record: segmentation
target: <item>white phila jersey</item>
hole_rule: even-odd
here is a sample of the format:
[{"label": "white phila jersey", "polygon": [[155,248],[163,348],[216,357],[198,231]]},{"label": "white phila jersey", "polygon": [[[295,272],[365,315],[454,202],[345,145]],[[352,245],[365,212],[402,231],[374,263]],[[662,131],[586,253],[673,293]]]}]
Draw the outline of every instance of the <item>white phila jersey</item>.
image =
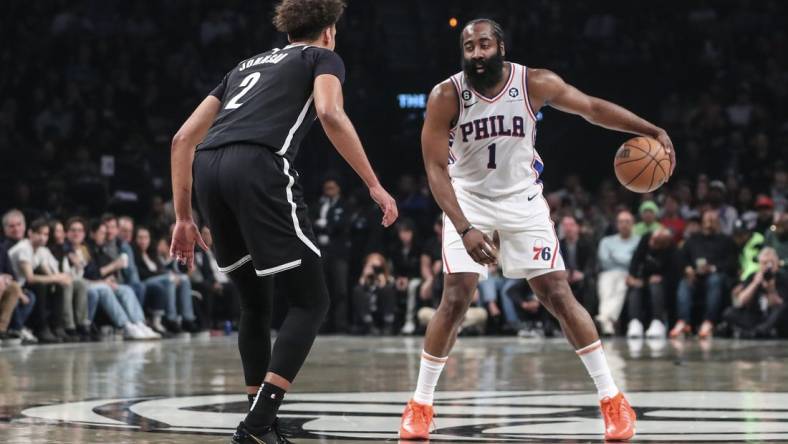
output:
[{"label": "white phila jersey", "polygon": [[534,147],[536,132],[536,117],[530,103],[527,87],[527,67],[509,61],[510,73],[506,85],[496,97],[488,98],[473,89],[462,71],[450,77],[459,97],[459,115],[457,123],[450,132],[449,173],[455,186],[485,197],[498,197],[523,192],[534,185],[540,183],[539,176],[543,169],[543,163]]}]

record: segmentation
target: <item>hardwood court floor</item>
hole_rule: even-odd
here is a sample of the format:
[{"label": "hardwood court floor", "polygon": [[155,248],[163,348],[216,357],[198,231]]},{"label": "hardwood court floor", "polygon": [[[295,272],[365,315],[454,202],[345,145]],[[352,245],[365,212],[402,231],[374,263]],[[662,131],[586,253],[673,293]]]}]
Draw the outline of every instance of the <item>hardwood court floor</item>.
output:
[{"label": "hardwood court floor", "polygon": [[[227,443],[245,408],[242,374],[234,336],[157,342],[110,342],[91,344],[0,348],[0,443]],[[620,339],[605,341],[608,358],[619,386],[625,390],[639,414],[638,442],[788,442],[788,341],[629,341]],[[436,431],[432,442],[601,442],[601,426],[592,382],[564,339],[461,338],[441,378],[436,403]],[[395,442],[400,413],[416,381],[421,338],[374,338],[327,336],[320,338],[281,411],[282,422],[296,443],[332,443]]]}]

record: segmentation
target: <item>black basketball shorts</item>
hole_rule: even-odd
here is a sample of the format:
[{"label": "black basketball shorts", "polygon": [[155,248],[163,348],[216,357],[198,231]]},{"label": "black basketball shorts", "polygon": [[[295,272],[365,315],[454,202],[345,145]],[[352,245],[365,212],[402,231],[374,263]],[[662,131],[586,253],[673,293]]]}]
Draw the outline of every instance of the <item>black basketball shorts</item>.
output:
[{"label": "black basketball shorts", "polygon": [[198,150],[195,155],[193,166],[193,186],[199,215],[204,223],[210,228],[220,270],[228,273],[251,261],[257,274],[262,277],[300,266],[304,254],[320,254],[308,217],[302,189],[297,180],[297,174],[286,159],[261,146],[253,145],[230,145],[218,149]]}]

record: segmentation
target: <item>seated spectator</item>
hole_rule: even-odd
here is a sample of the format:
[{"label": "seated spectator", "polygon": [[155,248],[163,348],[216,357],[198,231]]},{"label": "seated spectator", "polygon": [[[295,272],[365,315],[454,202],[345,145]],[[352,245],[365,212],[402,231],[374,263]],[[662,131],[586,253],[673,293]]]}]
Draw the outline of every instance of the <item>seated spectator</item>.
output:
[{"label": "seated spectator", "polygon": [[591,300],[593,295],[589,284],[592,280],[594,261],[594,247],[588,239],[580,236],[580,227],[574,217],[566,216],[561,219],[560,227],[563,236],[560,242],[560,251],[564,260],[570,286],[574,294],[586,308],[596,310],[595,303]]},{"label": "seated spectator", "polygon": [[520,280],[507,278],[502,275],[501,267],[495,265],[488,265],[488,275],[487,279],[480,281],[478,285],[478,290],[481,303],[487,310],[489,316],[493,318],[494,324],[497,325],[501,316],[503,315],[503,325],[501,326],[504,331],[516,332],[524,328],[523,322],[519,314],[515,303],[513,299],[509,294],[512,288],[516,286]]},{"label": "seated spectator", "polygon": [[25,218],[22,212],[16,209],[13,209],[8,211],[3,215],[2,220],[4,239],[3,244],[7,252],[18,242],[24,238],[26,229],[26,223]]},{"label": "seated spectator", "polygon": [[350,215],[337,180],[333,178],[327,178],[323,183],[323,193],[318,204],[313,207],[317,210],[313,217],[313,228],[322,254],[324,270],[330,297],[330,308],[323,327],[325,331],[340,333],[347,333],[348,327],[348,259],[350,247],[349,235],[350,227]]},{"label": "seated spectator", "polygon": [[[644,325],[648,323],[649,327],[645,332],[645,336],[651,338],[665,338],[667,317],[665,298],[667,284],[675,281],[677,275],[675,266],[677,255],[674,235],[666,228],[661,228],[650,234],[647,234],[641,238],[631,260],[627,280],[628,291],[627,295],[629,320],[626,336],[632,338],[638,338],[644,336]],[[647,313],[646,304],[651,309]]]},{"label": "seated spectator", "polygon": [[17,279],[11,260],[3,243],[0,243],[0,278],[5,284],[5,289],[2,293],[4,302],[8,296],[8,300],[14,299],[12,295],[8,295],[8,293],[13,293],[15,288],[19,287],[20,291],[16,306],[11,315],[11,320],[7,332],[11,341],[18,337],[22,339],[22,344],[34,344],[38,343],[38,338],[25,326],[36,305],[36,296],[33,292],[24,289]]},{"label": "seated spectator", "polygon": [[[487,323],[488,315],[487,311],[479,305],[480,303],[479,291],[475,291],[471,301],[471,304],[467,311],[460,327],[459,334],[470,332],[474,334],[483,334]],[[436,312],[441,300],[442,292],[433,295],[436,296],[428,302],[430,303],[420,308],[417,313],[417,318],[420,328],[425,329]]]},{"label": "seated spectator", "polygon": [[[115,276],[121,270],[127,267],[128,256],[120,256],[113,260],[105,254],[103,248],[107,242],[107,226],[98,220],[91,225],[90,232],[91,241],[88,245],[87,254],[90,259],[85,262],[85,277],[89,280],[95,281],[97,285],[93,286],[94,290],[99,293],[100,299],[109,299],[107,295],[114,295],[122,308],[120,312],[114,311],[115,317],[113,321],[116,327],[124,329],[124,337],[131,339],[160,339],[161,335],[155,332],[146,325],[143,310],[132,287],[119,283]],[[113,309],[114,305],[107,304],[107,309]]]},{"label": "seated spectator", "polygon": [[202,237],[209,249],[205,252],[198,247],[195,251],[195,267],[189,275],[193,287],[201,296],[198,313],[202,327],[210,329],[220,327],[226,322],[230,322],[236,328],[240,318],[240,293],[235,285],[224,272],[220,271],[218,263],[213,252],[210,248],[213,246],[211,233],[209,227],[203,227],[201,231]]},{"label": "seated spectator", "polygon": [[680,242],[683,236],[687,221],[681,216],[680,204],[676,196],[668,194],[665,198],[660,221],[661,225],[671,230],[674,236],[675,243]]},{"label": "seated spectator", "polygon": [[537,337],[562,335],[561,331],[557,324],[557,322],[552,316],[544,307],[528,285],[527,280],[522,279],[518,281],[515,285],[508,289],[502,296],[507,299],[511,300],[521,324],[518,334],[519,337]]},{"label": "seated spectator", "polygon": [[758,256],[759,266],[758,271],[736,286],[733,290],[733,306],[728,308],[723,315],[724,320],[730,324],[734,330],[734,335],[749,338],[764,338],[788,335],[788,305],[785,301],[788,296],[788,272],[778,267],[778,258],[775,250],[770,247],[765,247]]},{"label": "seated spectator", "polygon": [[[188,276],[165,269],[158,256],[153,249],[150,231],[144,227],[137,227],[133,238],[134,257],[137,262],[136,268],[142,281],[146,288],[146,295],[154,294],[161,297],[163,302],[154,313],[152,328],[159,333],[180,333],[184,331],[191,333],[198,332],[199,330],[193,308],[191,283]],[[162,321],[161,306],[164,305],[164,318]]]},{"label": "seated spectator", "polygon": [[641,237],[633,234],[634,217],[630,212],[625,210],[618,213],[616,220],[618,234],[603,237],[600,242],[597,253],[600,271],[598,275],[598,286],[599,310],[596,318],[600,325],[602,334],[609,336],[615,334],[615,325],[620,315],[625,301],[627,289],[626,283],[631,259]]},{"label": "seated spectator", "polygon": [[[109,284],[99,278],[97,268],[89,249],[85,243],[86,233],[86,223],[78,217],[68,219],[66,223],[66,246],[67,256],[74,276],[84,278],[88,285],[88,319],[92,324],[99,307],[107,315],[115,328],[122,329],[127,339],[148,339],[149,335],[145,333],[130,321],[123,307]],[[90,333],[91,339],[98,340],[102,338],[101,333],[97,328],[91,328]]]},{"label": "seated spectator", "polygon": [[633,231],[634,235],[641,236],[653,232],[662,227],[662,224],[656,219],[659,212],[659,207],[653,200],[647,200],[642,203],[638,209],[638,213],[641,220],[635,224]]},{"label": "seated spectator", "polygon": [[408,219],[404,219],[397,223],[397,241],[390,254],[393,267],[392,270],[395,277],[395,286],[399,294],[404,296],[406,304],[402,334],[412,334],[415,329],[414,321],[418,295],[422,281],[421,276],[421,249],[416,245],[415,236],[415,228],[413,222]]},{"label": "seated spectator", "polygon": [[106,227],[106,241],[102,249],[102,254],[112,260],[122,257],[124,266],[115,272],[114,276],[117,282],[131,287],[135,294],[141,306],[145,307],[145,285],[141,282],[133,250],[130,244],[123,241],[119,236],[118,220],[112,213],[107,213],[102,216],[101,221]]},{"label": "seated spectator", "polygon": [[383,334],[390,335],[394,333],[394,325],[396,305],[396,289],[385,258],[380,253],[370,253],[365,260],[361,275],[356,286],[353,291],[353,305],[355,326],[360,329],[360,333],[378,335],[382,332],[378,325],[383,324]]},{"label": "seated spectator", "polygon": [[788,267],[788,212],[782,214],[778,220],[767,233],[764,241],[764,245],[774,248],[777,252],[779,259],[780,268],[784,270]]},{"label": "seated spectator", "polygon": [[118,237],[124,244],[132,245],[134,236],[135,226],[134,219],[128,216],[121,216],[117,218],[118,230]]},{"label": "seated spectator", "polygon": [[726,197],[727,189],[724,183],[718,180],[710,181],[707,200],[710,208],[718,213],[720,224],[720,232],[725,235],[731,235],[733,232],[734,225],[738,217],[738,212],[733,206],[726,203]]},{"label": "seated spectator", "polygon": [[[699,302],[703,307],[703,321],[698,331],[698,337],[703,338],[711,337],[713,328],[721,313],[723,300],[722,296],[729,279],[733,272],[737,255],[735,245],[730,237],[720,233],[718,211],[708,210],[702,214],[702,231],[687,240],[682,249],[684,272],[684,278],[680,281],[677,296],[677,309],[678,319],[670,334],[672,338],[691,332],[693,302]],[[692,297],[697,294],[698,300]]]},{"label": "seated spectator", "polygon": [[21,285],[30,290],[37,296],[36,307],[33,314],[35,323],[35,335],[41,343],[56,343],[73,339],[66,335],[62,323],[62,316],[64,293],[71,287],[72,279],[68,274],[59,272],[51,268],[52,264],[56,262],[51,252],[46,246],[49,235],[49,227],[44,219],[37,219],[31,223],[30,227],[27,231],[28,237],[17,242],[8,252],[15,274],[18,278]]},{"label": "seated spectator", "polygon": [[763,247],[765,238],[762,234],[754,230],[747,221],[740,219],[734,226],[733,238],[734,242],[739,250],[738,268],[739,272],[738,282],[746,281],[752,274],[758,271],[759,266],[758,261],[758,254]]},{"label": "seated spectator", "polygon": [[70,338],[78,338],[83,341],[89,339],[90,326],[91,322],[88,316],[88,297],[87,293],[88,283],[80,276],[75,275],[68,259],[66,249],[66,238],[64,226],[60,221],[50,221],[50,231],[51,235],[47,246],[57,261],[49,265],[56,272],[68,274],[72,279],[72,283],[64,293],[62,320],[66,335]]},{"label": "seated spectator", "polygon": [[419,300],[422,301],[430,300],[437,287],[438,291],[442,291],[443,276],[442,247],[443,221],[443,216],[441,213],[436,219],[433,225],[433,230],[434,236],[427,241],[420,257],[420,267],[422,279],[422,283],[419,290]]},{"label": "seated spectator", "polygon": [[756,200],[754,205],[756,213],[756,219],[754,231],[762,235],[766,234],[775,223],[774,216],[774,203],[772,199],[764,195],[759,195]]},{"label": "seated spectator", "polygon": [[0,245],[0,342],[10,339],[21,339],[20,333],[13,331],[9,333],[9,326],[13,315],[20,300],[23,296],[22,287],[16,282],[11,264],[10,259],[3,245]]}]

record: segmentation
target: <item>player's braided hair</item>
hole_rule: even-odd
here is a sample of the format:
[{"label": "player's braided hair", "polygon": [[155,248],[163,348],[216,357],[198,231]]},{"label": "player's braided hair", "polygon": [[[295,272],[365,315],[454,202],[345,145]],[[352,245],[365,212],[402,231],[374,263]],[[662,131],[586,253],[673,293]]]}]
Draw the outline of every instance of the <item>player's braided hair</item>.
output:
[{"label": "player's braided hair", "polygon": [[[499,46],[504,42],[504,33],[503,29],[500,24],[493,20],[488,18],[480,18],[469,21],[463,28],[464,29],[469,26],[472,26],[479,23],[486,23],[490,25],[493,34],[496,38]],[[462,46],[462,34],[460,37]]]},{"label": "player's braided hair", "polygon": [[336,24],[340,18],[346,6],[345,0],[283,0],[276,6],[273,23],[277,30],[288,34],[290,40],[316,39],[322,30],[329,26]]}]

